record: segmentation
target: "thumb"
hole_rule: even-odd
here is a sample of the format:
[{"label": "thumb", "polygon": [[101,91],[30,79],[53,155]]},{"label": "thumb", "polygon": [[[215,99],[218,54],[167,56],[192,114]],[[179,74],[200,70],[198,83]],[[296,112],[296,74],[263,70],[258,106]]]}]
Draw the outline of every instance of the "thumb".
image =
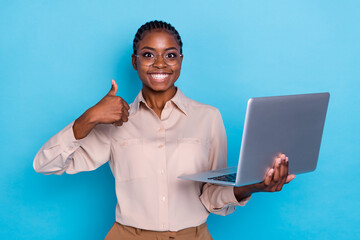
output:
[{"label": "thumb", "polygon": [[115,96],[117,92],[118,88],[116,81],[113,79],[111,80],[112,86],[110,90],[107,95],[111,96]]},{"label": "thumb", "polygon": [[289,175],[288,175],[286,180],[285,183],[286,184],[293,180],[296,176],[297,175],[291,174]]}]

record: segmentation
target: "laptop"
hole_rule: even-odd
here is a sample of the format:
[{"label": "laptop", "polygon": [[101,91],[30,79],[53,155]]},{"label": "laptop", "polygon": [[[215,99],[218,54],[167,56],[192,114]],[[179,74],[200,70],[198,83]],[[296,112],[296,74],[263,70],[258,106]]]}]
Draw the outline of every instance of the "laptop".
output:
[{"label": "laptop", "polygon": [[310,172],[316,169],[330,94],[327,92],[321,93],[304,94],[281,96],[249,98],[246,113],[238,166],[188,175],[179,176],[179,178],[188,180],[212,183],[221,185],[232,186],[239,186],[246,185],[263,181],[266,173],[269,168],[273,166],[274,159],[279,153],[283,153],[287,155],[289,159],[289,174],[298,174]]}]

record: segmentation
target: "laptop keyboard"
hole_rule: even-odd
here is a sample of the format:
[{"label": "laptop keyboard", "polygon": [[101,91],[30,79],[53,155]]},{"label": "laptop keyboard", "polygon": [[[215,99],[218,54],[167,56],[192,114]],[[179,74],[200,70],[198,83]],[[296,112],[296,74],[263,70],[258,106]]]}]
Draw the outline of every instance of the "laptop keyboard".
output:
[{"label": "laptop keyboard", "polygon": [[236,173],[232,173],[234,174],[228,174],[215,177],[208,178],[208,179],[213,180],[223,181],[230,182],[235,182],[236,178]]}]

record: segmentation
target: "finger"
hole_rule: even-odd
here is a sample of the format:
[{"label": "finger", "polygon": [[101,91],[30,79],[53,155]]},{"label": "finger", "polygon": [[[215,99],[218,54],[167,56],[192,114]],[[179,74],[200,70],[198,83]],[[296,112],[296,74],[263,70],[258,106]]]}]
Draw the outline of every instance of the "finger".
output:
[{"label": "finger", "polygon": [[276,186],[276,191],[281,191],[282,188],[285,183],[288,173],[288,163],[287,159],[288,159],[285,154],[281,154],[280,172],[279,183],[277,187]]},{"label": "finger", "polygon": [[271,169],[269,169],[265,177],[264,182],[264,183],[267,187],[271,182],[273,176],[274,170],[272,167]]},{"label": "finger", "polygon": [[123,121],[121,117],[121,114],[118,115],[114,118],[119,120],[114,121],[112,124],[115,126],[121,126],[123,123]]},{"label": "finger", "polygon": [[116,126],[122,126],[123,124],[123,122],[121,121],[116,121],[118,122],[114,122],[113,125]]},{"label": "finger", "polygon": [[286,162],[286,158],[282,156],[281,158],[280,169],[280,180],[281,180],[285,177],[287,176],[286,171],[287,171],[286,168],[287,170]]},{"label": "finger", "polygon": [[285,160],[287,168],[285,169],[287,170],[286,175],[287,176],[284,184],[286,184],[290,182],[291,180],[295,178],[295,175],[291,174],[291,178],[289,178],[289,160],[287,156],[286,158],[286,162]]},{"label": "finger", "polygon": [[279,188],[279,192],[283,186],[286,182],[289,171],[288,173],[288,167],[289,163],[288,158],[287,156],[284,161],[283,168],[284,170],[281,182],[281,186],[282,185],[280,189]]},{"label": "finger", "polygon": [[297,175],[292,174],[288,175],[286,180],[285,183],[286,184],[293,180],[293,178],[294,180],[296,176]]},{"label": "finger", "polygon": [[111,80],[112,86],[110,90],[107,95],[110,96],[115,96],[117,92],[118,88],[116,81],[113,79]]},{"label": "finger", "polygon": [[280,170],[281,160],[280,158],[276,158],[275,162],[274,171],[273,180],[276,182],[278,182],[280,177]]},{"label": "finger", "polygon": [[284,183],[285,182],[282,182],[278,184],[275,191],[281,191],[283,187]]},{"label": "finger", "polygon": [[288,176],[289,172],[289,161],[287,156],[285,161],[286,169],[285,176]]},{"label": "finger", "polygon": [[128,120],[128,116],[127,115],[123,113],[121,116],[121,120],[124,122],[127,122]]},{"label": "finger", "polygon": [[127,118],[129,115],[129,113],[127,109],[123,108],[122,110],[122,114],[126,116]]},{"label": "finger", "polygon": [[123,102],[124,107],[128,110],[130,109],[129,105],[128,104],[125,100],[122,100]]},{"label": "finger", "polygon": [[285,176],[286,169],[284,168],[286,168],[285,164],[287,163],[283,162],[282,161],[281,166],[279,183],[276,188],[276,191],[281,191],[283,187],[283,186],[285,183],[287,176],[286,174]]}]

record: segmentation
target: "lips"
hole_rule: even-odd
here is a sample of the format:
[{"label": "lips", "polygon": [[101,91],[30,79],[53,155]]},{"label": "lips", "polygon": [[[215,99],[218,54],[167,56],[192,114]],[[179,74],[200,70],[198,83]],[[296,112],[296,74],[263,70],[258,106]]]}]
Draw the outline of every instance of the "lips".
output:
[{"label": "lips", "polygon": [[147,74],[149,75],[151,80],[155,82],[160,82],[158,83],[166,81],[169,78],[170,74],[168,73],[149,73],[151,74]]}]

